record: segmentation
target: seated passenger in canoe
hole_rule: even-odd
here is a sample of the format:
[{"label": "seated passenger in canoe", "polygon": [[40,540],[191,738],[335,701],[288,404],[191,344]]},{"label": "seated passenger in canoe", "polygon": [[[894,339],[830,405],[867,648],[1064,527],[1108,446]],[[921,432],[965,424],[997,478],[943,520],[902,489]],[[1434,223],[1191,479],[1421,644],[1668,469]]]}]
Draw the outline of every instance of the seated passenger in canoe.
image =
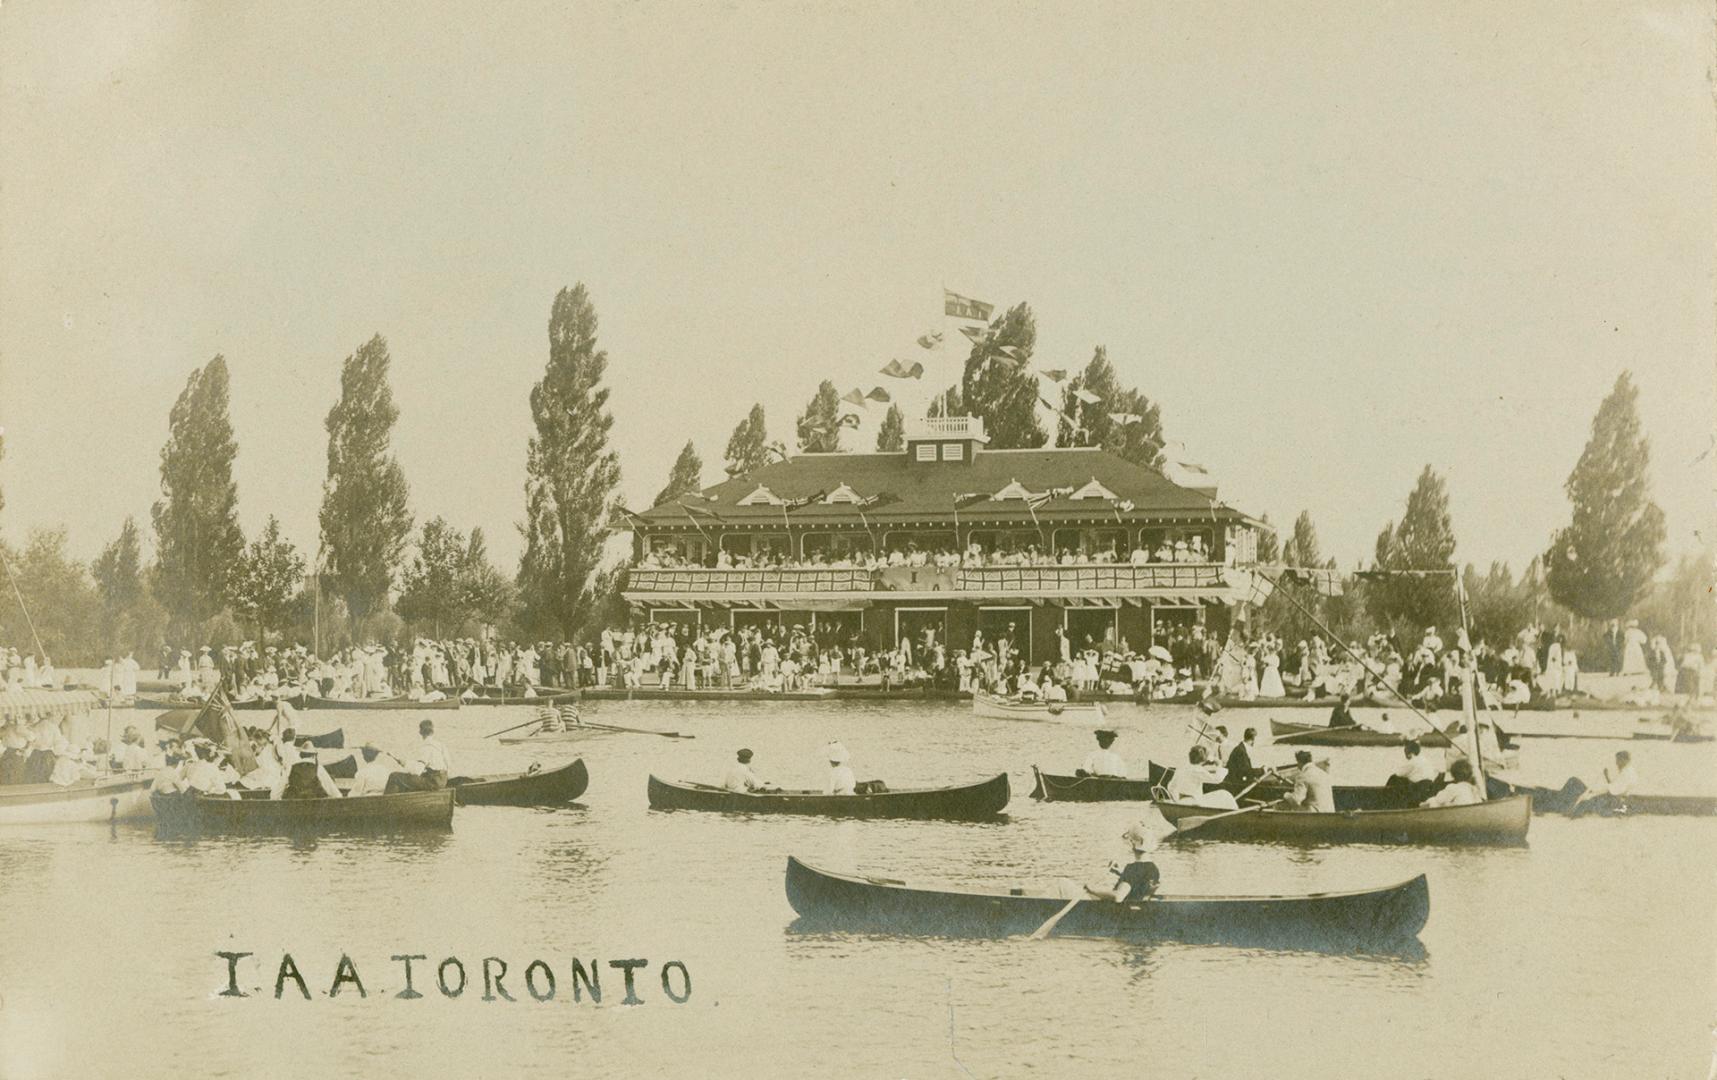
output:
[{"label": "seated passenger in canoe", "polygon": [[1638,778],[1629,751],[1623,750],[1615,754],[1615,769],[1604,768],[1603,773],[1603,784],[1589,787],[1572,809],[1571,816],[1579,816],[1591,813],[1608,814],[1626,807],[1626,798],[1637,788]]},{"label": "seated passenger in canoe", "polygon": [[1450,782],[1420,805],[1428,808],[1473,805],[1482,801],[1475,780],[1474,772],[1470,762],[1463,758],[1452,763],[1449,769]]},{"label": "seated passenger in canoe", "polygon": [[224,774],[218,759],[220,755],[213,742],[204,738],[194,738],[187,745],[190,751],[185,772],[184,788],[203,794],[220,795],[225,793],[228,779]]},{"label": "seated passenger in canoe", "polygon": [[1117,732],[1110,730],[1097,730],[1095,736],[1098,748],[1090,752],[1081,768],[1076,771],[1075,775],[1081,777],[1091,776],[1126,777],[1128,773],[1126,765],[1122,758],[1111,749],[1117,738]]},{"label": "seated passenger in canoe", "polygon": [[0,728],[0,785],[23,783],[26,762],[29,756],[29,737],[15,720],[7,720]]},{"label": "seated passenger in canoe", "polygon": [[300,741],[297,748],[299,755],[290,767],[278,798],[283,799],[339,798],[343,795],[325,768],[319,763],[313,743],[307,738]]},{"label": "seated passenger in canoe", "polygon": [[1293,791],[1287,798],[1287,809],[1329,813],[1334,812],[1333,790],[1329,776],[1313,759],[1311,751],[1302,749],[1296,752],[1295,759],[1298,770]]},{"label": "seated passenger in canoe", "polygon": [[1404,760],[1385,781],[1385,788],[1397,789],[1398,803],[1403,807],[1419,805],[1437,791],[1440,773],[1436,765],[1423,753],[1421,745],[1416,739],[1407,739],[1403,745]]},{"label": "seated passenger in canoe", "polygon": [[1084,885],[1085,892],[1094,898],[1117,902],[1140,901],[1148,898],[1155,893],[1160,883],[1160,872],[1156,865],[1143,857],[1155,848],[1158,837],[1146,826],[1139,822],[1122,835],[1128,843],[1132,854],[1132,860],[1124,866],[1111,862],[1109,872],[1115,879],[1114,884]]},{"label": "seated passenger in canoe", "polygon": [[384,794],[387,790],[388,781],[392,772],[390,763],[382,760],[379,749],[372,743],[366,742],[360,750],[362,759],[346,797],[353,797]]},{"label": "seated passenger in canoe", "polygon": [[1209,765],[1206,747],[1196,744],[1188,750],[1188,762],[1174,770],[1168,781],[1168,795],[1172,801],[1222,809],[1237,809],[1234,793],[1223,789],[1206,791],[1207,785],[1220,785],[1227,776],[1226,769]]},{"label": "seated passenger in canoe", "polygon": [[1252,756],[1256,748],[1257,728],[1249,727],[1244,730],[1242,738],[1227,755],[1226,766],[1227,777],[1223,782],[1225,788],[1236,793],[1250,786],[1264,775],[1264,770],[1257,765]]},{"label": "seated passenger in canoe", "polygon": [[828,743],[826,754],[829,764],[829,775],[825,787],[825,795],[851,795],[855,793],[856,783],[855,775],[849,765],[849,753],[839,741]]},{"label": "seated passenger in canoe", "polygon": [[1045,702],[1051,704],[1067,703],[1069,699],[1068,692],[1062,683],[1057,681],[1053,676],[1046,674],[1042,686],[1042,697]]},{"label": "seated passenger in canoe", "polygon": [[156,771],[151,784],[152,792],[160,794],[174,794],[188,790],[185,783],[185,758],[183,746],[177,739],[170,739],[163,744],[164,752],[161,765]]},{"label": "seated passenger in canoe", "polygon": [[1332,710],[1329,720],[1329,727],[1333,729],[1357,727],[1358,725],[1351,711],[1352,694],[1348,692],[1343,692],[1338,702]]},{"label": "seated passenger in canoe", "polygon": [[748,748],[742,748],[737,752],[735,762],[729,766],[722,786],[728,790],[738,793],[747,793],[779,790],[758,777],[752,767],[753,751]]},{"label": "seated passenger in canoe", "polygon": [[435,728],[432,720],[426,719],[420,722],[420,742],[406,762],[406,771],[392,773],[388,780],[385,793],[390,794],[406,791],[438,790],[446,787],[450,771],[450,758],[445,748],[434,735]]}]

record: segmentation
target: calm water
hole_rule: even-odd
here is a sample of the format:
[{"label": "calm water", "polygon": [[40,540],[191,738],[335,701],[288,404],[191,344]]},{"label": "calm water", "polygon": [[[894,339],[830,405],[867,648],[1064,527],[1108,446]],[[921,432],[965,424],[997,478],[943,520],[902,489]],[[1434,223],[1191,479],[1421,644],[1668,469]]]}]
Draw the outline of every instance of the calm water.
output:
[{"label": "calm water", "polygon": [[[546,748],[496,745],[481,734],[526,719],[522,708],[434,713],[460,772],[508,770],[584,756],[593,777],[581,809],[461,808],[451,834],[406,841],[155,840],[149,826],[0,830],[0,1074],[8,1078],[135,1075],[616,1076],[658,1071],[719,1076],[1159,1076],[1704,1077],[1713,1051],[1717,819],[1533,820],[1528,849],[1294,848],[1201,842],[1158,853],[1169,891],[1305,891],[1381,884],[1428,872],[1433,906],[1420,955],[1367,957],[1077,940],[958,942],[795,934],[781,884],[786,855],[913,880],[1043,885],[1060,876],[1091,878],[1121,851],[1126,805],[1038,805],[1027,798],[1033,761],[1069,770],[1085,756],[1089,735],[1078,728],[974,719],[959,705],[592,703],[589,718],[697,733],[695,741],[612,734]],[[832,737],[847,743],[858,775],[910,787],[1011,772],[1016,798],[1006,824],[873,823],[650,812],[645,803],[646,774],[717,780],[736,746],[752,746],[763,775],[789,785],[821,784],[820,746]],[[1183,754],[1193,710],[1120,706],[1111,712],[1133,771]],[[1717,792],[1712,748],[1634,744],[1646,788]],[[1529,740],[1522,771],[1551,777],[1595,773],[1619,742]],[[403,750],[415,737],[415,713],[307,713],[308,727],[345,726],[349,746],[368,738]],[[638,1007],[621,1006],[620,971],[602,970],[603,1005],[569,1001],[573,960],[641,959]],[[1399,757],[1395,750],[1332,751],[1337,783],[1378,783]],[[542,1005],[523,994],[522,969],[538,957],[554,966],[560,996]],[[271,997],[282,951],[294,955],[316,999]],[[481,1001],[483,957],[504,958],[516,1003]],[[460,957],[473,984],[455,1001],[435,992],[431,964]],[[350,954],[370,996],[327,997],[341,953]],[[219,948],[257,953],[239,968],[249,999],[215,997],[227,982]],[[677,1006],[661,991],[660,966],[679,959],[693,980],[690,1001]],[[403,953],[428,954],[414,969],[422,1000],[397,1001]],[[1267,712],[1227,713],[1225,722],[1268,729]]]}]

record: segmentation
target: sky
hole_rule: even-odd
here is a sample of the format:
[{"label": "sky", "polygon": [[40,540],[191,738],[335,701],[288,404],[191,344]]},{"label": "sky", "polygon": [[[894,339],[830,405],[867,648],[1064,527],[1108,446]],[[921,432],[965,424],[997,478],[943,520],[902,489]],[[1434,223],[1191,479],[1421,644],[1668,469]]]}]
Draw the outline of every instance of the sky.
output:
[{"label": "sky", "polygon": [[517,558],[531,386],[547,360],[547,314],[557,289],[583,281],[600,316],[625,496],[647,505],[689,438],[716,482],[727,435],[756,400],[783,441],[816,385],[901,388],[876,370],[895,357],[951,373],[958,358],[922,352],[913,339],[942,328],[942,287],[1004,306],[1027,300],[1037,315],[1039,367],[1081,367],[1102,344],[1124,380],[1160,403],[1167,436],[1212,472],[1226,502],[1284,525],[1309,509],[1328,553],[1349,566],[1366,557],[1427,463],[1448,477],[1459,561],[1526,563],[1568,517],[1563,487],[1599,403],[1623,369],[1634,372],[1672,552],[1690,551],[1717,528],[1717,135],[1712,94],[1713,15],[1707,3],[882,4],[459,4],[269,5],[12,1],[0,9],[0,488],[0,534],[65,525],[74,554],[93,558],[130,514],[147,523],[170,407],[192,369],[221,353],[230,365],[241,524],[253,534],[271,513],[310,552],[341,361],[376,332],[387,337],[400,419],[394,437],[417,515],[483,529],[504,565]]}]

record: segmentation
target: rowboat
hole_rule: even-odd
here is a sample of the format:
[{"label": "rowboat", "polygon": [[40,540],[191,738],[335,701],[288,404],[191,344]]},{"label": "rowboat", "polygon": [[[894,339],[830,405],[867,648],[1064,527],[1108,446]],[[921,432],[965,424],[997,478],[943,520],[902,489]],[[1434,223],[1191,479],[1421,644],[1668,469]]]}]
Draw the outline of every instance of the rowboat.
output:
[{"label": "rowboat", "polygon": [[82,780],[69,785],[48,783],[32,784],[11,784],[0,786],[0,825],[82,822],[101,822],[149,817],[150,811],[149,791],[153,777],[122,773],[116,776]]},{"label": "rowboat", "polygon": [[979,693],[973,693],[973,710],[975,715],[988,718],[1050,722],[1079,723],[1101,723],[1107,714],[1101,702],[1070,703],[1018,702]]},{"label": "rowboat", "polygon": [[449,786],[455,790],[457,802],[462,805],[552,806],[571,803],[586,791],[589,779],[587,768],[581,758],[558,768],[529,772],[450,779]]},{"label": "rowboat", "polygon": [[300,707],[315,710],[447,710],[458,709],[461,703],[458,698],[448,698],[440,701],[424,702],[407,697],[368,699],[340,699],[311,696],[306,698]]},{"label": "rowboat", "polygon": [[[1330,728],[1326,725],[1310,725],[1271,720],[1272,738],[1278,742],[1288,741],[1298,745],[1319,746],[1401,746],[1409,736],[1398,733],[1381,732],[1361,727]],[[1427,731],[1422,735],[1412,735],[1422,746],[1445,747],[1449,745],[1448,737],[1440,732]]]},{"label": "rowboat", "polygon": [[490,696],[478,695],[464,696],[459,699],[464,706],[516,706],[553,705],[576,700],[580,697],[579,691],[566,691],[549,695],[527,696],[512,696],[500,695]]},{"label": "rowboat", "polygon": [[[1395,884],[1366,890],[1295,895],[1224,896],[1160,894],[1138,902],[1080,900],[1051,931],[1059,936],[1116,937],[1246,945],[1283,945],[1294,947],[1385,945],[1414,939],[1429,918],[1429,890],[1425,875]],[[953,937],[1001,937],[1032,933],[1065,907],[1067,898],[1010,890],[1006,892],[918,888],[897,880],[826,871],[789,855],[785,883],[788,901],[808,927]]]},{"label": "rowboat", "polygon": [[278,800],[252,797],[232,798],[191,793],[154,794],[150,797],[158,820],[158,829],[164,832],[263,834],[340,832],[380,833],[451,828],[456,790],[446,789],[346,798],[321,798]]},{"label": "rowboat", "polygon": [[1252,807],[1224,817],[1214,817],[1211,809],[1194,804],[1158,801],[1155,805],[1172,825],[1194,816],[1211,819],[1192,834],[1201,839],[1314,843],[1524,844],[1533,804],[1530,795],[1517,795],[1469,805],[1428,808],[1341,810],[1329,814]]},{"label": "rowboat", "polygon": [[[1148,763],[1148,777],[1143,779],[1097,776],[1069,776],[1046,773],[1034,765],[1035,785],[1030,797],[1042,801],[1098,802],[1115,801],[1152,801],[1154,790],[1167,784],[1174,770],[1152,761]],[[1253,795],[1260,799],[1274,798],[1286,793],[1286,782],[1268,782],[1254,789]],[[1206,791],[1219,789],[1222,785],[1206,783]]]},{"label": "rowboat", "polygon": [[697,810],[736,813],[798,814],[848,818],[880,818],[986,820],[1002,814],[1011,798],[1006,772],[976,784],[936,789],[903,789],[870,794],[830,795],[812,791],[734,792],[721,787],[685,782],[668,782],[651,775],[648,780],[648,802],[653,810]]}]

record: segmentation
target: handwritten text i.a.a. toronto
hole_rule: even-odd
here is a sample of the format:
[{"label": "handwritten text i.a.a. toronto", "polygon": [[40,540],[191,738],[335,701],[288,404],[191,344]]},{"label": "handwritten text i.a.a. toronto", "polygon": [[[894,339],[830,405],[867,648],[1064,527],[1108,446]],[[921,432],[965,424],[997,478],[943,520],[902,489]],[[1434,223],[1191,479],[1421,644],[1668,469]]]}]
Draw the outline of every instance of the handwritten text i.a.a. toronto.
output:
[{"label": "handwritten text i.a.a. toronto", "polygon": [[[637,1006],[653,1000],[683,1005],[691,999],[692,983],[687,965],[676,959],[659,964],[657,980],[649,977],[653,965],[647,959],[591,960],[570,959],[558,964],[535,958],[520,967],[500,957],[489,956],[469,965],[453,955],[432,962],[426,954],[391,954],[387,965],[366,960],[364,969],[375,980],[367,984],[356,960],[342,953],[324,991],[313,964],[300,965],[290,953],[282,953],[274,973],[272,999],[353,998],[383,997],[412,1001],[436,994],[454,1000],[466,995],[483,1002],[548,1002],[559,1000],[600,1005],[604,999],[603,970],[609,969],[608,993],[612,1003]],[[240,962],[256,954],[236,951],[215,952],[224,965],[225,987],[213,996],[229,998],[268,997],[267,985],[240,986]],[[266,975],[261,957],[244,966]]]}]

